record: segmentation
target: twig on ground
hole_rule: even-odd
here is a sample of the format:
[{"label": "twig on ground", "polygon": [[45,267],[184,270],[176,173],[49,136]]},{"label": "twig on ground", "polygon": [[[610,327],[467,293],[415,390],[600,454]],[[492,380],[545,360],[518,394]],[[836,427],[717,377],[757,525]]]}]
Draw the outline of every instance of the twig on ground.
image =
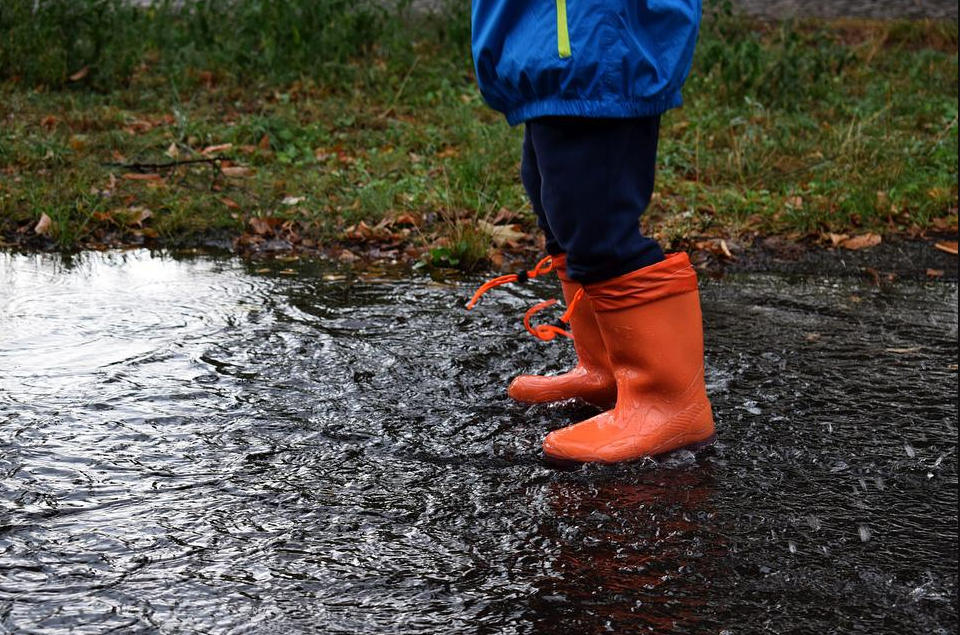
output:
[{"label": "twig on ground", "polygon": [[108,162],[100,164],[105,167],[118,168],[143,172],[155,171],[167,169],[175,169],[181,166],[195,164],[209,164],[218,166],[223,161],[228,160],[224,157],[220,156],[197,159],[192,159],[180,160],[163,163],[148,163],[138,162],[128,163]]}]

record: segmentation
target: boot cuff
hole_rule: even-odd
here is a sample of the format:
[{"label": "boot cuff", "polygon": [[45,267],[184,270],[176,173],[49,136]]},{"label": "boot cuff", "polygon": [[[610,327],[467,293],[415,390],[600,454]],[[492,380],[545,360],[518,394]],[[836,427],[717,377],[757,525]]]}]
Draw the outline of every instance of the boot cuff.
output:
[{"label": "boot cuff", "polygon": [[675,253],[666,255],[665,260],[609,280],[585,285],[586,294],[589,298],[595,311],[609,311],[634,307],[675,295],[698,290],[696,274],[686,253]]}]

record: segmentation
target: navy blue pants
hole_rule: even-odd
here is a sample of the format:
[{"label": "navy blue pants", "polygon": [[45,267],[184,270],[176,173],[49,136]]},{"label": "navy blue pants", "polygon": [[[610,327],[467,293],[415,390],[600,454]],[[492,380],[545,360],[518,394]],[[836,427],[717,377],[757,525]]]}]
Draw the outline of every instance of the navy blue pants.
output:
[{"label": "navy blue pants", "polygon": [[585,284],[606,280],[664,260],[663,251],[656,241],[641,234],[639,221],[650,200],[653,191],[660,116],[626,119],[605,119],[570,117],[547,117],[526,122],[521,173],[522,180],[538,219],[538,224],[545,234],[547,251],[552,255],[567,253],[567,274],[572,279]]}]

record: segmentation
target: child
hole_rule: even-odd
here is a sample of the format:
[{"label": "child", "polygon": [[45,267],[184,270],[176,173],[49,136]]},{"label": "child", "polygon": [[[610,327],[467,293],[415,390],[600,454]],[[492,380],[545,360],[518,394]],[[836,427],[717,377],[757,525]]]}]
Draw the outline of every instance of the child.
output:
[{"label": "child", "polygon": [[612,410],[549,434],[543,444],[545,456],[553,461],[614,463],[705,446],[715,439],[713,419],[704,384],[702,323],[696,276],[686,254],[665,255],[655,240],[641,235],[639,220],[652,195],[660,114],[681,104],[681,87],[688,73],[699,27],[700,0],[472,0],[472,51],[480,89],[489,105],[504,113],[510,125],[525,124],[521,175],[563,288],[579,363],[571,372],[556,377],[520,376],[509,386],[508,395],[521,402],[540,403],[576,397]]}]

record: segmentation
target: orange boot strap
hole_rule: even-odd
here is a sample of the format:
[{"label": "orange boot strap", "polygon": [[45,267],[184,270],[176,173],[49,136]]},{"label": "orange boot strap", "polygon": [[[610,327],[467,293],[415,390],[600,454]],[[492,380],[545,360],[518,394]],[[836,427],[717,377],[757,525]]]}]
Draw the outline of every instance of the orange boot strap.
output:
[{"label": "orange boot strap", "polygon": [[529,271],[522,271],[515,274],[509,274],[497,277],[484,283],[474,294],[466,306],[468,310],[472,309],[484,294],[492,289],[505,284],[517,282],[522,283],[528,280],[551,272],[554,268],[554,260],[553,256],[547,256],[539,261],[535,267]]}]

